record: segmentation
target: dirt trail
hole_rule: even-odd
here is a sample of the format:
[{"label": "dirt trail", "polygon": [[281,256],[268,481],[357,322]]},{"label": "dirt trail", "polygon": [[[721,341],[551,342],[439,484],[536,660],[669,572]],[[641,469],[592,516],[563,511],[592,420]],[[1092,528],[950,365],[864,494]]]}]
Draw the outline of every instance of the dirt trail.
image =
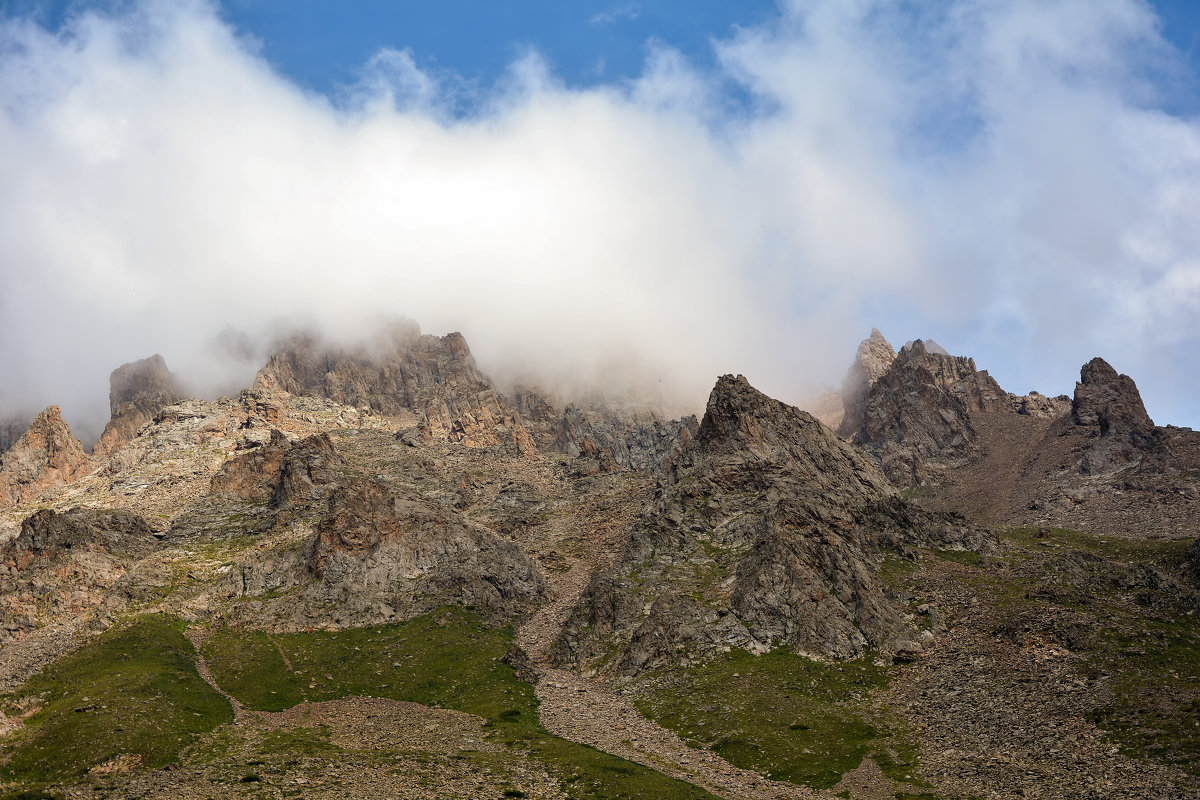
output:
[{"label": "dirt trail", "polygon": [[220,687],[213,676],[205,658],[202,653],[201,647],[210,634],[209,631],[197,628],[191,628],[184,633],[195,649],[197,670],[201,678],[229,701],[233,709],[235,725],[241,725],[247,721],[249,714],[238,700]]},{"label": "dirt trail", "polygon": [[540,677],[535,689],[540,703],[539,717],[544,727],[552,733],[641,764],[731,800],[776,800],[817,797],[816,793],[805,787],[770,780],[756,773],[735,767],[714,753],[689,747],[678,736],[642,716],[629,698],[577,673],[552,667],[549,662],[549,650],[586,585],[594,566],[574,559],[568,571],[549,576],[553,601],[538,611],[519,628],[516,641],[530,654]]}]

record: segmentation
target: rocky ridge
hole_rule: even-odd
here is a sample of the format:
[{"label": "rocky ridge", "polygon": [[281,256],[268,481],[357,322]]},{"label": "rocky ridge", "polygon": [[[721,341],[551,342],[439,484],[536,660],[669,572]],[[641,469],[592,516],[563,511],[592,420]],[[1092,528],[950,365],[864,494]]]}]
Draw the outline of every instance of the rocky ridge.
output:
[{"label": "rocky ridge", "polygon": [[[387,344],[341,358],[318,345],[307,362],[282,353],[272,375],[236,398],[163,404],[124,442],[66,482],[47,486],[3,512],[21,531],[0,546],[1,598],[19,622],[0,646],[0,688],[18,689],[23,677],[122,618],[148,611],[170,614],[197,635],[214,624],[267,632],[337,630],[408,619],[448,604],[474,607],[494,625],[517,624],[517,644],[503,660],[536,686],[545,726],[555,733],[640,762],[727,797],[809,796],[811,791],[729,766],[723,739],[698,752],[639,712],[623,680],[699,665],[722,651],[783,649],[824,659],[892,655],[893,689],[877,698],[881,713],[919,721],[923,752],[908,770],[931,783],[895,786],[875,768],[875,789],[849,781],[837,786],[855,797],[893,797],[898,790],[1068,798],[1082,773],[1093,796],[1194,797],[1187,770],[1118,756],[1090,715],[1098,706],[1073,688],[1095,654],[1079,626],[1082,613],[1103,614],[1113,593],[1129,630],[1158,625],[1165,613],[1186,639],[1190,619],[1173,605],[1196,577],[1196,546],[1171,548],[1161,568],[1120,549],[1109,561],[1067,552],[1048,528],[1016,552],[1010,538],[922,505],[978,513],[973,503],[938,505],[944,489],[974,469],[990,498],[1003,486],[1085,487],[1071,513],[1105,514],[1151,493],[1166,512],[1153,534],[1177,538],[1196,533],[1187,495],[1200,454],[1190,430],[1153,427],[1131,381],[1094,363],[1086,367],[1074,400],[1006,394],[976,365],[912,342],[868,386],[867,401],[902,359],[907,370],[891,391],[916,386],[915,431],[937,444],[931,411],[974,432],[962,455],[931,449],[921,453],[933,490],[899,494],[874,461],[812,418],[729,375],[718,380],[703,420],[668,420],[650,411],[579,403],[561,408],[535,391],[501,394],[452,338],[419,336],[403,349]],[[158,797],[181,785],[187,796],[206,796],[208,780],[237,787],[239,778],[190,762],[186,772],[139,769],[136,759],[116,760],[64,791],[92,797],[96,787]],[[350,743],[375,736],[403,713],[433,725],[451,725],[436,714],[349,698],[347,708],[298,706],[269,723],[287,726],[314,715]],[[1046,523],[1021,490],[1004,499],[1013,524]],[[365,792],[361,778],[343,770],[320,790],[333,797]],[[560,774],[539,773],[537,796],[570,796]],[[1186,668],[1163,697],[1189,697]],[[213,732],[222,743],[247,732],[235,726]],[[511,433],[519,422],[533,446],[519,446]],[[484,797],[500,789],[476,779],[473,791]],[[1116,695],[1099,680],[1098,702]],[[1071,523],[1092,530],[1091,516]],[[907,427],[892,442],[906,447]]]},{"label": "rocky ridge", "polygon": [[914,509],[907,525],[879,525],[878,515],[886,516],[896,493],[884,476],[822,424],[806,413],[760,394],[743,377],[724,376],[716,383],[696,438],[663,466],[654,504],[638,521],[614,567],[596,574],[566,625],[558,650],[561,660],[581,667],[610,669],[626,676],[655,666],[697,660],[735,647],[761,653],[776,647],[827,658],[854,658],[870,648],[889,653],[921,650],[899,609],[886,597],[877,574],[876,558],[895,528],[937,528]]}]

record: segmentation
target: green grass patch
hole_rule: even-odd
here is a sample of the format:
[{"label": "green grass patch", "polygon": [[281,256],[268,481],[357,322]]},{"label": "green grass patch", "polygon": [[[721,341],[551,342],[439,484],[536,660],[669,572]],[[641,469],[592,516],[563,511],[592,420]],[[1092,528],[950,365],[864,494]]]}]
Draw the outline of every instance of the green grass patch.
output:
[{"label": "green grass patch", "polygon": [[950,561],[967,566],[980,566],[983,556],[978,552],[962,550],[934,550],[935,555],[943,560]]},{"label": "green grass patch", "polygon": [[1147,561],[1169,566],[1181,561],[1184,553],[1191,542],[1191,538],[1177,539],[1150,539],[1144,540],[1128,539],[1112,536],[1101,537],[1090,533],[1070,529],[1037,527],[998,528],[998,533],[1002,539],[1025,549],[1051,549],[1056,546],[1084,551],[1110,560],[1123,562],[1138,561]]},{"label": "green grass patch", "polygon": [[887,671],[866,659],[840,663],[823,663],[778,650],[757,657],[739,649],[701,665],[663,670],[650,674],[642,685],[639,707],[644,714],[677,733],[691,745],[711,749],[733,763],[777,779],[824,789],[836,785],[845,772],[858,768],[864,756],[871,754],[889,776],[905,782],[915,767],[916,749],[894,724],[873,717],[867,709],[868,695],[888,685]]},{"label": "green grass patch", "polygon": [[163,615],[146,615],[119,629],[114,629],[43,670],[21,688],[21,696],[39,696],[45,705],[27,721],[26,728],[3,747],[10,760],[0,767],[0,776],[22,783],[46,782],[81,777],[90,768],[123,754],[138,755],[146,767],[159,767],[176,760],[180,751],[199,735],[233,719],[229,703],[202,680],[196,670],[192,646],[183,635],[183,622]]},{"label": "green grass patch", "polygon": [[1090,720],[1104,728],[1127,755],[1179,766],[1195,775],[1200,775],[1200,696],[1200,629],[1194,617],[1184,617],[1185,622],[1145,621],[1137,634],[1109,629],[1102,633],[1100,643],[1090,655],[1084,672],[1089,677],[1108,676],[1112,702],[1089,713]]},{"label": "green grass patch", "polygon": [[[572,797],[582,800],[653,798],[684,800],[713,797],[696,787],[603,752],[550,735],[539,725],[534,687],[518,679],[512,668],[502,660],[512,643],[512,630],[488,628],[474,612],[456,607],[443,609],[405,623],[340,631],[274,635],[231,629],[216,630],[203,647],[217,682],[249,708],[279,711],[305,701],[324,701],[350,696],[369,696],[416,702],[466,712],[484,718],[490,734],[509,748],[514,758],[531,757],[542,762],[562,782]],[[292,665],[289,671],[280,649]]]}]

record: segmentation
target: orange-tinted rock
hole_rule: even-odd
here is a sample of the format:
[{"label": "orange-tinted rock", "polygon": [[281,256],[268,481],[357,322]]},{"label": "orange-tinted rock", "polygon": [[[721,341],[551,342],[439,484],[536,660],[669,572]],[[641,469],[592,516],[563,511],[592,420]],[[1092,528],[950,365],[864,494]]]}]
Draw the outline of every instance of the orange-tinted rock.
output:
[{"label": "orange-tinted rock", "polygon": [[28,429],[14,445],[0,457],[0,505],[9,505],[26,501],[51,488],[72,481],[87,471],[88,457],[81,444],[72,434],[58,406],[49,406],[37,416]]}]

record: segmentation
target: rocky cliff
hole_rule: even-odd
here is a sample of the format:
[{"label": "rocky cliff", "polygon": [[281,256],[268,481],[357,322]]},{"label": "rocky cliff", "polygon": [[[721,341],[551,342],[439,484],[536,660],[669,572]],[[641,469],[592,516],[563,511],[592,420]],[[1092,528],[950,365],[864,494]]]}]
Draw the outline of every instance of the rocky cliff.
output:
[{"label": "rocky cliff", "polygon": [[[777,647],[828,658],[853,658],[872,648],[887,652],[918,649],[899,609],[885,596],[875,562],[882,545],[895,541],[895,509],[905,507],[881,472],[810,415],[759,393],[743,377],[723,376],[713,390],[696,438],[664,465],[653,505],[637,522],[615,566],[596,574],[568,621],[559,648],[560,659],[580,666],[605,667],[628,675],[660,664],[698,659],[734,647],[760,652]],[[923,521],[922,513],[912,509],[914,520]]]},{"label": "rocky cliff", "polygon": [[[499,620],[528,609],[545,595],[545,582],[535,562],[514,545],[449,508],[432,504],[416,496],[398,496],[379,480],[361,479],[332,491],[324,516],[298,551],[241,564],[231,573],[227,591],[243,599],[238,613],[260,624],[266,622],[278,629],[335,628],[400,621],[448,604],[472,606]],[[279,596],[268,595],[278,589],[290,590]]]},{"label": "rocky cliff", "polygon": [[168,369],[161,355],[156,354],[147,358],[120,366],[110,374],[110,419],[93,450],[93,455],[98,459],[107,458],[131,440],[142,426],[152,421],[161,409],[185,398],[175,377]]},{"label": "rocky cliff", "polygon": [[125,574],[131,564],[151,551],[157,541],[143,519],[127,512],[73,509],[62,513],[46,510],[32,514],[23,521],[19,535],[0,545],[0,583],[6,588],[0,594],[0,644],[68,615],[77,615],[99,604],[106,590]]},{"label": "rocky cliff", "polygon": [[0,457],[0,507],[29,500],[42,492],[72,480],[87,471],[88,457],[81,444],[72,434],[58,406],[50,406],[40,413],[18,441]]},{"label": "rocky cliff", "polygon": [[450,441],[473,447],[505,446],[519,452],[534,450],[534,443],[523,421],[477,366],[462,334],[452,333],[442,337],[422,335],[414,324],[395,325],[379,342],[355,349],[326,346],[311,336],[296,337],[270,359],[255,378],[254,389],[327,398],[344,405],[365,406],[382,415],[416,414],[422,438],[432,441]]}]

